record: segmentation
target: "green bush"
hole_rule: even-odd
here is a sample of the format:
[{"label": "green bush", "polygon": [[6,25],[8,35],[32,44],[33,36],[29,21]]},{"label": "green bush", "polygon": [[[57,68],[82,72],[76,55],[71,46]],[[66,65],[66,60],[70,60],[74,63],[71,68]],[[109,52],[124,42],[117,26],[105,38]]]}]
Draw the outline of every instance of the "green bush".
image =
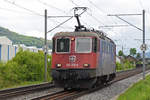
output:
[{"label": "green bush", "polygon": [[127,60],[125,60],[122,64],[118,62],[116,62],[116,70],[119,71],[123,70],[127,70],[135,68],[135,66],[134,62],[131,62]]},{"label": "green bush", "polygon": [[[7,62],[8,63],[2,63],[1,61],[0,66],[0,88],[7,87],[9,87],[10,85],[21,84],[19,83],[30,81],[30,82],[37,81],[44,81],[44,54],[43,52],[33,53],[35,52],[25,51],[20,50],[13,59]],[[49,81],[51,80],[50,73],[49,75],[50,71],[51,62],[48,62],[47,74],[48,80]],[[48,59],[51,59],[51,56],[48,56]]]},{"label": "green bush", "polygon": [[123,70],[123,69],[122,65],[118,62],[116,62],[116,70],[118,71],[119,70]]},{"label": "green bush", "polygon": [[124,68],[127,69],[131,69],[135,68],[134,62],[131,62],[127,60],[125,60],[124,64]]}]

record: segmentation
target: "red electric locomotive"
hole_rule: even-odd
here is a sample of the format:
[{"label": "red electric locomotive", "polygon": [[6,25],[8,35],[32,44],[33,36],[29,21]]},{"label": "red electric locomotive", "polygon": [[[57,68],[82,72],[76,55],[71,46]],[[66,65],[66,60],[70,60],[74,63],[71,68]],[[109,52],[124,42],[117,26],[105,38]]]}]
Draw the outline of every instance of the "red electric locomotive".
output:
[{"label": "red electric locomotive", "polygon": [[116,68],[115,63],[115,52],[116,48],[115,44],[112,40],[105,36],[103,32],[101,31],[88,30],[79,24],[78,28],[77,26],[75,32],[64,32],[56,33],[53,38],[53,42],[52,61],[52,74],[53,80],[56,86],[62,87],[66,89],[69,88],[90,88],[99,83],[102,83],[110,81],[115,77]]}]

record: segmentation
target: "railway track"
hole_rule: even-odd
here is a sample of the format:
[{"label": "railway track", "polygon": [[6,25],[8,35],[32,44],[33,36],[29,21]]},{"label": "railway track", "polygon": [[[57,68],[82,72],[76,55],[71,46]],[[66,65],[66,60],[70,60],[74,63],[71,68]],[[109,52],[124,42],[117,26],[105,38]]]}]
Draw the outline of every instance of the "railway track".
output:
[{"label": "railway track", "polygon": [[8,89],[2,90],[0,90],[0,100],[3,99],[9,98],[20,95],[31,93],[31,92],[42,91],[42,90],[54,87],[54,84],[53,83],[45,82],[47,83],[43,83],[36,85],[25,86],[21,87]]},{"label": "railway track", "polygon": [[[117,72],[116,77],[115,79],[107,84],[102,84],[102,85],[95,88],[93,88],[89,90],[77,90],[61,91],[57,92],[53,94],[48,94],[44,96],[35,98],[31,100],[72,100],[76,98],[92,92],[99,90],[108,86],[109,85],[110,85],[118,81],[120,81],[129,77],[133,76],[142,72],[142,68],[138,68],[136,69],[130,70],[119,72]],[[150,69],[150,68],[145,69],[148,70]]]}]

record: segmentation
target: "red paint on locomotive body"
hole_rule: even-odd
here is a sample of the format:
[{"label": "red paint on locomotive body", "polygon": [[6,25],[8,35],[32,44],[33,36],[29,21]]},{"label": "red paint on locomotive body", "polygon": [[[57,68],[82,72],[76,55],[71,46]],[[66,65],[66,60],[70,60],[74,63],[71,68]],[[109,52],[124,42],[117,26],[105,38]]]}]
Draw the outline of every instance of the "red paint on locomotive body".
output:
[{"label": "red paint on locomotive body", "polygon": [[[91,51],[90,53],[76,53],[75,50],[75,41],[77,37],[67,37],[70,38],[71,41],[70,46],[70,52],[66,53],[61,53],[53,52],[52,55],[52,69],[53,69],[57,68],[56,64],[61,64],[60,70],[61,69],[69,69],[67,68],[74,69],[80,69],[89,68],[93,69],[91,68],[96,68],[97,64],[97,53]],[[61,38],[59,37],[55,37],[55,41],[57,38]],[[85,63],[87,65],[88,63],[88,66],[84,66]],[[91,38],[92,40],[93,37],[87,37],[89,38]],[[82,38],[88,38],[86,37],[84,37]],[[72,39],[74,40],[71,40]]]},{"label": "red paint on locomotive body", "polygon": [[[83,54],[69,53],[71,54],[58,54],[54,53],[52,56],[53,59],[56,59],[54,60],[52,60],[52,68],[56,68],[56,64],[60,64],[63,65],[59,68],[96,68],[96,54],[95,53]],[[70,62],[69,58],[71,57],[69,56],[74,56],[76,60],[74,62]],[[89,64],[89,66],[87,67],[82,66],[85,64]]]}]

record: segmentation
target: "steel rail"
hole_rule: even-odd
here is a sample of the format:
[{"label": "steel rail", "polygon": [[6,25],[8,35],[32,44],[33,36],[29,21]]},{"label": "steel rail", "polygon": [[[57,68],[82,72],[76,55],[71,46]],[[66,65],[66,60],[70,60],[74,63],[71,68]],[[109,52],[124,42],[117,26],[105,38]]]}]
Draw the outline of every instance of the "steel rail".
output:
[{"label": "steel rail", "polygon": [[[87,94],[88,94],[95,91],[99,90],[108,86],[114,83],[122,80],[133,76],[142,72],[142,68],[137,68],[135,69],[129,70],[118,72],[116,74],[116,78],[112,81],[106,84],[103,84],[95,88],[94,88],[87,90],[77,90],[61,91],[57,92],[53,94],[48,94],[44,96],[35,98],[31,100],[72,100],[79,97],[84,95]],[[145,69],[148,70],[150,70],[150,68]]]},{"label": "steel rail", "polygon": [[55,87],[53,83],[46,82],[44,83],[33,85],[25,86],[16,88],[12,88],[8,89],[0,90],[0,99],[4,99],[16,96],[26,94],[37,91],[43,91],[41,90]]}]

